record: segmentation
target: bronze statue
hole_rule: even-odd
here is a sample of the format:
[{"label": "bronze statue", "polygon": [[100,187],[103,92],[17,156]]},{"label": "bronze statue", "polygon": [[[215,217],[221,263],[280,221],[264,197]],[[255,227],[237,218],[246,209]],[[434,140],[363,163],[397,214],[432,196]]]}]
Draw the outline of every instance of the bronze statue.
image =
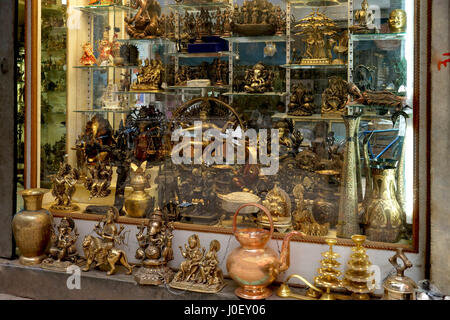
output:
[{"label": "bronze statue", "polygon": [[315,112],[314,96],[311,90],[307,88],[301,83],[293,87],[290,99],[290,102],[288,106],[288,114],[295,116],[310,116]]},{"label": "bronze statue", "polygon": [[86,266],[81,270],[89,272],[91,264],[95,262],[97,267],[108,268],[107,275],[112,275],[116,269],[115,265],[119,262],[128,270],[127,274],[131,274],[133,266],[129,265],[128,260],[124,251],[116,248],[116,246],[122,244],[124,240],[124,234],[121,234],[125,226],[121,225],[119,231],[115,223],[119,216],[118,210],[114,207],[110,207],[102,221],[96,224],[94,228],[95,233],[101,238],[88,235],[85,237],[82,244],[86,260]]},{"label": "bronze statue", "polygon": [[170,284],[171,287],[184,290],[207,293],[218,293],[225,285],[222,271],[219,265],[217,254],[220,249],[220,243],[216,240],[211,241],[209,251],[205,254],[206,249],[201,247],[198,235],[194,234],[188,238],[188,245],[185,244],[185,250],[183,251],[182,246],[179,247],[182,255],[186,260],[182,262],[178,271]]},{"label": "bronze statue", "polygon": [[267,69],[264,64],[260,63],[256,63],[251,70],[247,70],[244,81],[245,81],[246,85],[244,86],[244,90],[249,93],[264,93],[269,91],[273,91],[272,83],[273,81],[273,72]]},{"label": "bronze statue", "polygon": [[161,13],[161,8],[158,1],[154,0],[136,0],[134,5],[130,6],[134,9],[138,9],[138,10],[135,16],[131,18],[125,17],[126,30],[130,37],[137,39],[154,38],[159,36],[164,33],[161,30],[159,23],[159,17]]},{"label": "bronze statue", "polygon": [[88,167],[88,170],[84,185],[86,189],[90,192],[89,200],[95,197],[107,197],[111,192],[110,188],[113,172],[111,164],[109,167],[101,162],[95,164]]},{"label": "bronze statue", "polygon": [[367,0],[364,0],[361,5],[361,9],[356,11],[354,17],[355,25],[351,26],[350,30],[355,33],[373,33],[377,32],[376,25],[375,27],[374,22],[375,18],[373,10],[369,10],[369,5]]},{"label": "bronze statue", "polygon": [[69,217],[63,217],[57,227],[57,233],[53,232],[48,257],[41,263],[41,267],[47,269],[52,269],[62,271],[66,271],[69,266],[77,262],[78,256],[75,243],[79,235],[76,229],[75,224],[73,219]]},{"label": "bronze statue", "polygon": [[58,172],[54,175],[51,176],[52,182],[53,183],[52,190],[52,195],[56,198],[56,202],[50,208],[50,210],[69,211],[75,211],[79,209],[79,207],[72,203],[72,197],[75,191],[75,186],[80,176],[79,172],[76,168],[72,168],[70,164],[67,163],[67,157],[66,155],[64,162],[61,163]]},{"label": "bronze statue", "polygon": [[156,91],[161,90],[162,76],[164,69],[161,59],[151,59],[147,58],[144,60],[144,64],[142,64],[142,60],[139,59],[138,62],[139,67],[138,68],[137,79],[131,86],[131,90],[135,90],[138,91],[142,90]]},{"label": "bronze statue", "polygon": [[157,210],[151,215],[147,224],[143,223],[138,227],[139,232],[136,235],[139,246],[136,252],[136,259],[142,260],[142,266],[134,275],[137,283],[143,285],[159,285],[163,283],[168,283],[172,280],[173,272],[167,267],[167,263],[173,259],[172,241],[173,235],[173,222],[167,223],[163,221],[161,210]]},{"label": "bronze statue", "polygon": [[333,76],[329,78],[329,86],[325,90],[322,95],[322,114],[335,113],[344,113],[348,100],[348,82],[337,76]]},{"label": "bronze statue", "polygon": [[[272,217],[273,223],[274,228],[280,232],[284,232],[292,228],[291,201],[289,195],[282,189],[278,185],[278,183],[276,183],[273,189],[268,192],[265,199],[261,204],[268,209]],[[270,227],[270,222],[265,214],[263,214],[258,216],[257,223],[264,227]]]}]

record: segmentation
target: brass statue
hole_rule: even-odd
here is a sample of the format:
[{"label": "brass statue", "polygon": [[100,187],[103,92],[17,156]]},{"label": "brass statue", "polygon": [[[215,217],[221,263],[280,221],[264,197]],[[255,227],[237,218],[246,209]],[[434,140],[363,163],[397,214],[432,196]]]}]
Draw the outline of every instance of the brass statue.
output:
[{"label": "brass statue", "polygon": [[188,245],[185,244],[184,252],[181,246],[179,247],[182,255],[186,260],[182,262],[178,271],[170,284],[171,287],[179,289],[205,293],[218,293],[225,285],[223,277],[223,273],[219,265],[217,254],[220,249],[220,243],[216,240],[211,240],[209,251],[205,254],[206,249],[201,247],[198,235],[194,234],[188,238]]},{"label": "brass statue", "polygon": [[[291,201],[289,195],[282,189],[278,185],[278,183],[276,183],[273,189],[268,192],[265,199],[261,204],[269,210],[272,217],[273,223],[274,228],[280,232],[284,232],[292,228],[291,205]],[[264,227],[270,226],[270,222],[265,215],[259,215],[257,221],[258,224]]]},{"label": "brass statue", "polygon": [[67,157],[66,155],[64,162],[61,163],[58,172],[54,175],[51,176],[52,182],[53,183],[52,190],[52,195],[56,198],[56,202],[50,208],[50,210],[65,211],[75,211],[79,209],[79,207],[72,203],[72,197],[75,191],[75,186],[80,176],[79,172],[76,168],[72,168],[70,164],[67,163]]},{"label": "brass statue", "polygon": [[107,197],[111,193],[110,186],[113,173],[112,166],[108,166],[99,161],[95,164],[88,167],[88,170],[84,185],[86,189],[90,192],[89,200],[96,197]]},{"label": "brass statue", "polygon": [[311,116],[314,112],[316,107],[314,103],[314,96],[310,88],[306,88],[301,82],[299,84],[293,87],[290,99],[290,102],[288,106],[288,115],[299,116]]},{"label": "brass statue", "polygon": [[161,30],[161,26],[159,22],[159,17],[161,14],[161,8],[157,0],[136,0],[135,3],[131,7],[138,10],[135,16],[131,18],[125,17],[126,30],[130,37],[130,38],[141,39],[145,39],[154,38],[159,36],[163,34]]},{"label": "brass statue", "polygon": [[[167,263],[173,259],[172,241],[173,235],[173,222],[164,223],[161,210],[157,210],[151,215],[147,224],[143,223],[138,227],[139,232],[136,235],[139,246],[135,254],[135,258],[142,261],[142,267],[136,272],[134,276],[137,283],[143,285],[159,285],[163,283],[169,283],[173,277],[173,271],[167,267]],[[145,229],[147,229],[145,234]]]},{"label": "brass statue", "polygon": [[244,87],[245,92],[252,93],[264,93],[269,91],[273,91],[272,83],[273,81],[273,72],[267,69],[264,64],[260,63],[256,63],[251,70],[247,70],[245,76],[245,81],[246,85]]},{"label": "brass statue", "polygon": [[393,33],[401,33],[406,31],[407,21],[407,16],[406,11],[400,9],[396,9],[391,12],[389,18],[389,24],[390,32]]},{"label": "brass statue", "polygon": [[116,269],[116,263],[120,262],[128,270],[127,274],[131,274],[133,267],[129,265],[128,260],[124,251],[116,248],[116,246],[122,244],[124,240],[124,234],[121,234],[125,226],[121,225],[119,231],[115,223],[119,216],[118,210],[114,207],[110,207],[102,221],[96,224],[94,228],[95,233],[101,238],[88,235],[85,237],[82,244],[86,261],[86,266],[81,270],[89,272],[91,264],[95,262],[97,267],[108,269],[107,275],[112,275]]},{"label": "brass statue", "polygon": [[354,17],[356,24],[350,27],[350,30],[355,33],[375,33],[377,30],[374,24],[375,19],[373,10],[369,10],[369,5],[367,0],[364,0],[361,5],[362,9],[356,11]]},{"label": "brass statue", "polygon": [[332,61],[331,50],[332,40],[336,33],[337,26],[335,22],[330,19],[324,14],[318,11],[313,10],[309,15],[299,21],[295,28],[300,28],[300,31],[296,35],[302,36],[302,41],[306,43],[306,48],[302,58],[299,64],[306,65],[322,65],[330,64]]},{"label": "brass statue", "polygon": [[146,58],[143,65],[141,59],[138,59],[138,68],[137,79],[131,86],[131,90],[135,90],[137,91],[141,90],[146,91],[146,90],[153,91],[157,91],[161,90],[162,78],[163,73],[164,69],[161,59],[152,59]]},{"label": "brass statue", "polygon": [[345,111],[348,100],[348,82],[337,76],[333,76],[328,79],[329,84],[328,88],[326,88],[322,95],[322,114],[337,113],[343,114]]},{"label": "brass statue", "polygon": [[49,251],[49,255],[41,264],[42,268],[62,271],[66,271],[69,266],[77,262],[78,256],[75,243],[78,238],[78,233],[73,219],[69,217],[63,217],[57,227],[57,233],[53,232]]}]

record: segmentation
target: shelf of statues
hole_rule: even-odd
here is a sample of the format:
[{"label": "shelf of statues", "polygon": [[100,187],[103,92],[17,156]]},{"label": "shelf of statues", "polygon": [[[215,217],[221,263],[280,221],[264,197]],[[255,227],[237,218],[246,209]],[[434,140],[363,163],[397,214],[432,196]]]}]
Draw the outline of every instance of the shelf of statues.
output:
[{"label": "shelf of statues", "polygon": [[208,1],[210,2],[202,1],[182,1],[182,3],[180,3],[168,4],[168,7],[175,10],[183,12],[188,11],[200,11],[201,9],[208,10],[215,10],[225,8],[230,8],[230,3],[229,5],[228,1],[224,0],[225,1],[214,1],[216,2]]},{"label": "shelf of statues", "polygon": [[182,85],[168,86],[167,89],[170,90],[178,90],[197,91],[203,90],[212,91],[223,91],[230,90],[231,86],[227,85],[223,85],[195,86],[196,87],[180,84]]},{"label": "shelf of statues", "polygon": [[278,96],[283,97],[287,96],[287,92],[267,92],[259,93],[241,92],[225,92],[227,93],[223,93],[223,95],[228,96]]},{"label": "shelf of statues", "polygon": [[94,65],[90,66],[86,65],[88,66],[74,66],[72,67],[76,69],[93,70],[99,70],[104,71],[108,70],[112,68],[113,69],[137,69],[138,67],[139,66],[120,65],[110,65],[104,66]]},{"label": "shelf of statues", "polygon": [[[250,36],[242,37],[240,36],[222,37],[221,38],[228,41],[232,43],[248,43],[269,42],[286,42],[287,38],[285,35],[273,35],[271,36]],[[292,42],[295,39],[291,39]]]},{"label": "shelf of statues", "polygon": [[228,51],[220,51],[216,52],[210,52],[190,53],[178,52],[170,54],[172,55],[179,58],[216,58],[232,56],[237,56],[237,53]]},{"label": "shelf of statues", "polygon": [[345,70],[347,69],[347,65],[345,64],[331,64],[315,65],[311,65],[293,64],[285,64],[280,66],[283,68],[289,69],[293,70],[300,69],[341,69]]},{"label": "shelf of statues", "polygon": [[[342,115],[336,114],[313,114],[310,116],[298,116],[290,115],[286,113],[275,113],[272,117],[272,118],[277,119],[291,119],[295,121],[321,121],[326,120],[339,122],[343,122],[343,120]],[[383,119],[388,117],[390,116],[382,115],[368,114],[364,114],[361,116],[361,120],[371,120],[376,118]]]},{"label": "shelf of statues", "polygon": [[369,41],[374,40],[378,41],[383,40],[406,40],[406,33],[377,33],[375,34],[351,34],[350,36],[350,40],[353,41]]},{"label": "shelf of statues", "polygon": [[92,5],[76,6],[72,6],[72,8],[90,14],[98,15],[102,15],[107,14],[111,12],[119,12],[121,11],[127,13],[133,13],[131,14],[137,13],[137,10],[127,6],[116,4],[107,4],[103,5],[99,4],[101,5]]}]

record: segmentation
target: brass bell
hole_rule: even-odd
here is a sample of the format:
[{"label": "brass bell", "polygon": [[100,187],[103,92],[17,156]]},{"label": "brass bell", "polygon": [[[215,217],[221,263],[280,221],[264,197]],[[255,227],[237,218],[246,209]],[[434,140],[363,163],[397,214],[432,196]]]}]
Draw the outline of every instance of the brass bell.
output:
[{"label": "brass bell", "polygon": [[[397,272],[396,275],[393,275],[387,278],[383,284],[384,290],[383,300],[415,300],[415,290],[417,287],[416,283],[410,278],[404,275],[405,270],[412,267],[412,264],[405,255],[402,248],[398,248],[396,254],[389,259],[390,263],[394,266]],[[400,266],[397,262],[398,257],[402,260],[404,266]]]}]

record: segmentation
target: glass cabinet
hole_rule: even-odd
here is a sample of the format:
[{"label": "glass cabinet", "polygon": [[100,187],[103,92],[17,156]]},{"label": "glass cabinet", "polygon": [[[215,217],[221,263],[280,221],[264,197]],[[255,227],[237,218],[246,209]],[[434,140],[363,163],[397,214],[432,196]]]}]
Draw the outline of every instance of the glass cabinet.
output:
[{"label": "glass cabinet", "polygon": [[[145,218],[155,209],[161,209],[166,219],[176,222],[176,228],[231,233],[232,215],[242,203],[259,202],[270,210],[277,233],[300,230],[312,241],[321,241],[326,235],[348,240],[352,234],[366,234],[372,242],[412,245],[416,236],[414,201],[414,151],[416,132],[413,123],[417,108],[414,104],[416,57],[414,1],[398,0],[311,1],[305,0],[145,0],[40,0],[40,55],[40,151],[37,156],[40,187],[53,188],[46,205],[56,215],[96,216],[104,214],[108,206],[115,206],[126,221]],[[268,226],[267,217],[251,208],[238,218],[238,226]]]}]

